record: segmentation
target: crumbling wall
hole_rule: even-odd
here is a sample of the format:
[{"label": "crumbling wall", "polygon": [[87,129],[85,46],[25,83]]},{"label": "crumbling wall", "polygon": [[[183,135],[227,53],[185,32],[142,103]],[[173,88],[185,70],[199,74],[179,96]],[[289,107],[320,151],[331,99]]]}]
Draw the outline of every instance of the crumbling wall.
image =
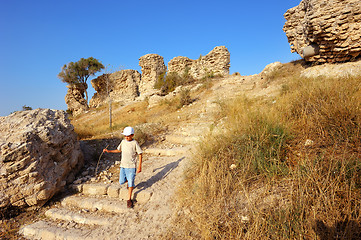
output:
[{"label": "crumbling wall", "polygon": [[225,46],[217,46],[210,52],[207,55],[203,56],[196,60],[193,60],[186,57],[176,57],[171,60],[168,64],[168,72],[175,72],[181,75],[186,71],[195,79],[200,79],[210,74],[222,76],[226,76],[229,75],[230,61],[230,54],[228,50]]},{"label": "crumbling wall", "polygon": [[158,78],[167,71],[167,68],[164,63],[163,57],[158,55],[159,54],[149,54],[142,56],[139,60],[139,64],[141,67],[142,74],[141,76],[141,80],[139,86],[139,91],[141,95],[146,96],[152,95],[152,94],[157,91],[154,89],[154,85]]},{"label": "crumbling wall", "polygon": [[141,76],[139,72],[135,70],[122,70],[111,74],[104,74],[92,80],[91,83],[96,92],[90,101],[89,104],[90,107],[97,107],[107,102],[108,100],[108,91],[111,98],[114,102],[130,101],[134,101],[139,95],[139,91],[138,87],[141,79]]},{"label": "crumbling wall", "polygon": [[76,116],[88,110],[88,105],[84,97],[84,90],[83,90],[79,88],[75,85],[67,85],[68,89],[67,93],[65,97],[65,101],[68,107],[68,111],[69,109],[75,117]]},{"label": "crumbling wall", "polygon": [[351,60],[361,55],[361,4],[360,0],[330,0],[326,1],[316,0],[302,0],[299,5],[288,10],[284,15],[286,22],[283,29],[286,34],[291,47],[291,52],[296,52],[308,61],[321,63],[328,62],[342,62]]}]

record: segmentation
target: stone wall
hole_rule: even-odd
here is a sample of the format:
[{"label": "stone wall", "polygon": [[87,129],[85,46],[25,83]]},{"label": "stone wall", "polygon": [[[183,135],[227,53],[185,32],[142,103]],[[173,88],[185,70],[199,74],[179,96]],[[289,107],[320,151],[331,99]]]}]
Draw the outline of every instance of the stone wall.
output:
[{"label": "stone wall", "polygon": [[203,56],[196,60],[193,60],[186,57],[176,57],[171,60],[168,64],[168,72],[175,72],[182,76],[186,70],[194,79],[200,79],[210,74],[222,76],[226,76],[229,75],[230,61],[230,54],[228,50],[225,46],[217,46],[210,52],[207,55]]},{"label": "stone wall", "polygon": [[141,80],[141,76],[139,72],[135,70],[123,70],[110,74],[104,74],[95,79],[92,80],[91,83],[96,92],[90,101],[89,104],[90,107],[97,107],[105,103],[107,103],[108,99],[107,89],[109,89],[111,99],[115,102],[134,101],[139,95],[139,85]]},{"label": "stone wall", "polygon": [[0,208],[5,208],[10,206],[25,207],[37,207],[42,205],[63,188],[68,183],[72,182],[77,172],[83,166],[83,155],[73,127],[64,111],[45,109],[36,109],[36,110],[16,112],[6,117],[0,117]]},{"label": "stone wall", "polygon": [[308,61],[321,63],[328,62],[342,62],[351,60],[361,55],[361,5],[360,0],[330,0],[326,1],[316,0],[302,0],[299,5],[288,10],[284,15],[286,22],[283,29],[286,34],[291,47],[291,52],[296,52]]},{"label": "stone wall", "polygon": [[[139,99],[151,96],[160,92],[154,86],[159,77],[163,74],[167,72],[167,68],[164,63],[163,57],[156,54],[147,54],[139,58],[139,65],[141,66],[142,74],[135,70],[124,70],[109,74],[104,74],[92,80],[91,83],[96,92],[89,102],[89,107],[98,107],[108,102],[108,88],[113,102],[127,102],[136,100],[137,97],[143,97]],[[225,76],[229,75],[230,61],[230,54],[228,50],[225,46],[218,46],[206,55],[196,60],[193,60],[186,57],[174,57],[168,64],[169,72],[173,72],[177,73],[181,76],[186,72],[195,79],[200,79],[210,74],[214,75]],[[69,110],[73,111],[73,115],[78,115],[88,109],[83,92],[75,87],[68,86],[69,89],[65,99]]]},{"label": "stone wall", "polygon": [[139,86],[139,90],[140,94],[144,96],[151,95],[155,92],[154,85],[160,75],[164,74],[167,70],[167,68],[164,64],[164,62],[163,57],[162,57],[157,54],[149,54],[142,56],[139,60],[139,64],[141,67],[142,74],[141,77],[141,81]]}]

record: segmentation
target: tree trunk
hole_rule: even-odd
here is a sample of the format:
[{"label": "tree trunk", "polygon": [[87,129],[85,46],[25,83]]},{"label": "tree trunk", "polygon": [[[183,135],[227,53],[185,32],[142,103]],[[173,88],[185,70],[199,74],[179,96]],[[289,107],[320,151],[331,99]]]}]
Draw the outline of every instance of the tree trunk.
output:
[{"label": "tree trunk", "polygon": [[88,94],[86,88],[84,92],[85,92],[85,99],[88,107],[89,107],[88,98]]}]

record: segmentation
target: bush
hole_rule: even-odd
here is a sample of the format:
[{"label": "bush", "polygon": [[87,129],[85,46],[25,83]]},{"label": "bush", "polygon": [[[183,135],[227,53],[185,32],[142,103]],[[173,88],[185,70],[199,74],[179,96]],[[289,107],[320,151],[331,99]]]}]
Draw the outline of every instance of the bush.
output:
[{"label": "bush", "polygon": [[184,106],[188,105],[193,102],[192,101],[190,94],[190,90],[188,89],[186,89],[182,88],[179,94],[179,103],[177,107],[178,109],[183,107]]},{"label": "bush", "polygon": [[167,74],[165,73],[160,75],[157,80],[154,86],[154,88],[162,90],[161,91],[163,96],[175,90],[177,88],[176,87],[188,84],[194,81],[192,77],[189,74],[189,67],[188,69],[187,67],[181,77],[177,72],[171,72]]}]

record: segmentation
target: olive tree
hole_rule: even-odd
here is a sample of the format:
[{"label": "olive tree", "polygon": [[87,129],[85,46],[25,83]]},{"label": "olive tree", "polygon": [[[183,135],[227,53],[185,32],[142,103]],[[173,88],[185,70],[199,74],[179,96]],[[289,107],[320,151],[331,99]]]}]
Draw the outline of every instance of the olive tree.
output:
[{"label": "olive tree", "polygon": [[64,82],[74,86],[81,90],[85,93],[87,105],[88,104],[88,100],[87,87],[88,89],[87,81],[89,77],[100,71],[104,68],[103,64],[93,57],[90,57],[86,59],[82,58],[77,62],[71,62],[63,66],[61,71],[58,75],[58,79],[59,78]]}]

